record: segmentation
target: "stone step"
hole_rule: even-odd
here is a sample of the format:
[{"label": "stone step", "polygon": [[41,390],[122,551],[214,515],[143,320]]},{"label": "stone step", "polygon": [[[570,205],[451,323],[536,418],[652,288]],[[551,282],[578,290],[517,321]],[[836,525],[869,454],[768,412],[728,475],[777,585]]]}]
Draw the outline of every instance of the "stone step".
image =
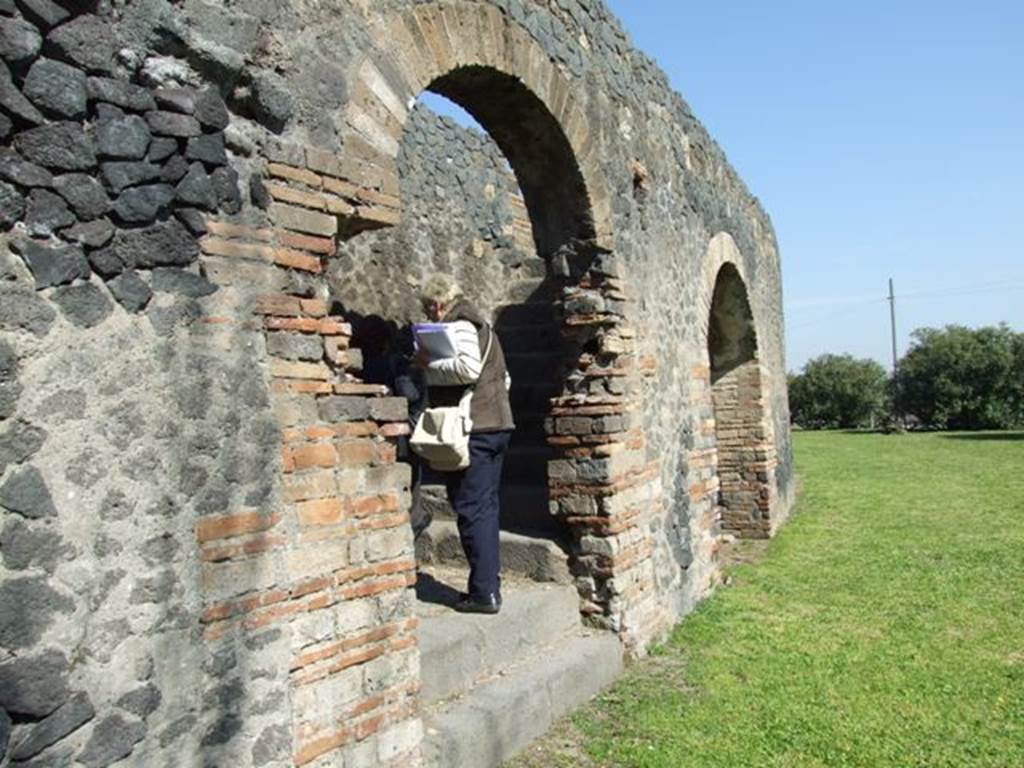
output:
[{"label": "stone step", "polygon": [[497,768],[549,729],[556,719],[580,706],[613,682],[620,675],[623,665],[622,646],[612,634],[595,633],[567,639],[528,658],[489,681],[483,682],[444,709],[426,713],[424,718],[425,732],[424,752],[426,765],[432,768]]},{"label": "stone step", "polygon": [[[568,568],[568,556],[564,547],[551,538],[529,535],[502,530],[500,534],[500,549],[502,572],[542,583],[571,584],[573,580]],[[466,564],[455,521],[436,518],[416,542],[417,562],[430,564],[445,563]]]},{"label": "stone step", "polygon": [[505,584],[503,608],[498,616],[461,614],[450,611],[422,617],[418,631],[421,660],[421,695],[424,703],[431,704],[468,691],[476,680],[487,677],[509,666],[512,660],[533,653],[539,648],[559,644],[568,636],[582,632],[578,596],[574,588],[561,585],[540,585],[513,581]]}]

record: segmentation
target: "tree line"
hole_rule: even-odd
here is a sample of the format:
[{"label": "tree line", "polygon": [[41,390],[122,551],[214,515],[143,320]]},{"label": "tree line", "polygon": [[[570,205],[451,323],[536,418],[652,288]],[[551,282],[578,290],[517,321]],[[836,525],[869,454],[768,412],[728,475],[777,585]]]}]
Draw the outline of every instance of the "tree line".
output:
[{"label": "tree line", "polygon": [[1005,325],[976,328],[952,325],[940,329],[924,328],[914,331],[910,348],[898,364],[898,374],[892,378],[878,362],[849,355],[824,354],[807,362],[800,373],[788,375],[791,418],[796,425],[811,429],[876,427],[888,424],[910,424],[925,428],[959,430],[1024,428],[1024,333],[1016,333]]}]

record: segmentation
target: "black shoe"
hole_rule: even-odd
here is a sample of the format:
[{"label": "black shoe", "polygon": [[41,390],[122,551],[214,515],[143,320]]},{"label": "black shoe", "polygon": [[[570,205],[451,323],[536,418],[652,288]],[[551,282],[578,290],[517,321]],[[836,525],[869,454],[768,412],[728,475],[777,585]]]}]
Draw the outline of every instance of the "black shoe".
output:
[{"label": "black shoe", "polygon": [[455,611],[462,613],[470,613],[495,614],[499,613],[502,603],[501,595],[492,593],[481,596],[472,596],[464,593],[460,593],[460,598],[453,607]]}]

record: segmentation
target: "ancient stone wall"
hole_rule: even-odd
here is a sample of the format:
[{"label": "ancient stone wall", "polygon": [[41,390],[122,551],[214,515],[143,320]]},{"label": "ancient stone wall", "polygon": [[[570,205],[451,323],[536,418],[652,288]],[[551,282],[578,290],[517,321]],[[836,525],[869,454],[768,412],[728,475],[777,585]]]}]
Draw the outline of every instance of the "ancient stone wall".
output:
[{"label": "ancient stone wall", "polygon": [[[766,495],[767,531],[785,519],[792,487],[783,355],[778,253],[768,218],[654,63],[633,50],[617,21],[595,0],[269,2],[0,0],[0,439],[0,765],[416,765],[420,740],[412,536],[406,526],[409,472],[395,461],[394,440],[407,430],[405,403],[362,381],[350,323],[368,312],[409,320],[416,283],[429,268],[455,270],[514,341],[532,335],[548,348],[551,391],[532,389],[521,396],[550,452],[547,475],[550,510],[572,533],[571,563],[584,613],[640,654],[712,587],[722,505],[710,330],[717,276],[731,264],[746,290],[756,342],[760,419],[742,422],[752,459],[741,467]],[[519,198],[494,147],[410,107],[427,86],[472,110],[513,168],[533,240],[528,240]]]}]

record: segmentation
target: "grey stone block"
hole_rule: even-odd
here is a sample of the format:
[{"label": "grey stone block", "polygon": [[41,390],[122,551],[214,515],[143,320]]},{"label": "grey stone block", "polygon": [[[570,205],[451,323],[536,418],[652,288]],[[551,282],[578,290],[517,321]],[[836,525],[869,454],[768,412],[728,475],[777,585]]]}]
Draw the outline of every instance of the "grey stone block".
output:
[{"label": "grey stone block", "polygon": [[176,187],[176,197],[178,201],[187,206],[192,206],[208,210],[212,210],[217,207],[218,197],[211,178],[206,172],[202,163],[196,162],[189,167],[187,172]]},{"label": "grey stone block", "polygon": [[121,273],[125,268],[125,264],[112,246],[108,245],[107,247],[102,247],[96,250],[89,251],[87,258],[92,269],[98,274],[105,279],[109,279]]},{"label": "grey stone block", "polygon": [[169,184],[175,184],[182,180],[188,172],[189,168],[189,163],[181,154],[175,154],[166,161],[161,171],[161,180]]},{"label": "grey stone block", "polygon": [[188,266],[198,255],[199,250],[195,239],[181,223],[173,218],[141,229],[121,230],[116,233],[111,246],[125,265],[141,269],[149,269],[160,266]]},{"label": "grey stone block", "polygon": [[394,422],[406,421],[408,418],[408,400],[402,397],[386,397],[371,399],[369,405],[370,414],[371,418],[381,421]]},{"label": "grey stone block", "polygon": [[[48,303],[33,292],[20,289],[11,289],[0,285],[0,329],[5,331],[24,330],[40,337],[48,333],[57,314]],[[0,459],[0,467],[4,463]]]},{"label": "grey stone block", "polygon": [[109,282],[108,287],[115,298],[127,311],[135,313],[139,312],[147,306],[152,296],[152,291],[149,287],[134,270],[127,270]]},{"label": "grey stone block", "polygon": [[175,215],[188,229],[194,236],[199,237],[207,233],[206,216],[202,211],[192,208],[180,208],[175,211]]},{"label": "grey stone block", "polygon": [[102,120],[97,124],[95,135],[97,147],[101,156],[108,157],[139,160],[145,157],[150,144],[151,134],[146,121],[137,115],[128,115],[112,119]]},{"label": "grey stone block", "polygon": [[6,711],[0,708],[0,760],[3,760],[6,756],[12,729],[12,722]]},{"label": "grey stone block", "polygon": [[21,255],[35,279],[37,289],[70,283],[77,279],[87,278],[90,272],[89,264],[81,247],[74,245],[50,247],[28,239],[18,239],[11,242],[13,249]]},{"label": "grey stone block", "polygon": [[215,133],[192,138],[188,140],[186,155],[187,160],[198,160],[208,165],[219,166],[227,164],[227,157],[223,133]]},{"label": "grey stone block", "polygon": [[0,383],[14,382],[17,378],[19,367],[17,355],[14,349],[5,340],[0,340]]},{"label": "grey stone block", "polygon": [[189,0],[185,4],[185,12],[194,28],[203,34],[215,37],[223,45],[235,51],[245,54],[249,53],[257,41],[261,21],[254,16],[236,9],[229,9],[218,3],[201,0]]},{"label": "grey stone block", "polygon": [[89,328],[96,326],[108,317],[113,310],[113,306],[103,290],[93,283],[83,283],[75,285],[58,287],[54,292],[53,298],[69,321],[78,327]]},{"label": "grey stone block", "polygon": [[36,654],[21,655],[0,664],[0,708],[10,713],[38,718],[48,715],[62,705],[70,695],[66,680],[70,667],[67,657],[60,651],[49,649]]},{"label": "grey stone block", "polygon": [[162,700],[162,696],[158,688],[153,683],[148,683],[120,697],[115,705],[144,720],[159,708]]},{"label": "grey stone block", "polygon": [[119,162],[106,162],[102,164],[101,169],[102,174],[107,183],[115,192],[119,192],[126,188],[149,181],[159,179],[161,174],[160,167],[149,162],[133,161],[121,161]]},{"label": "grey stone block", "polygon": [[198,121],[192,116],[174,112],[164,111],[153,111],[146,114],[146,119],[152,132],[157,135],[185,138],[201,135],[202,130]]},{"label": "grey stone block", "polygon": [[242,200],[239,188],[239,177],[234,168],[228,166],[217,168],[211,175],[211,180],[217,195],[219,207],[227,213],[232,214],[237,213],[241,210]]},{"label": "grey stone block", "polygon": [[36,27],[26,20],[17,18],[0,18],[0,57],[9,62],[16,64],[32,59],[39,53],[42,43],[42,37]]},{"label": "grey stone block", "polygon": [[0,488],[0,506],[29,519],[38,519],[56,516],[57,512],[45,481],[38,469],[32,466],[27,466],[12,473]]},{"label": "grey stone block", "polygon": [[114,68],[120,43],[115,27],[108,21],[91,14],[83,14],[53,30],[46,36],[47,51],[52,47],[55,54],[64,59],[71,62],[84,71],[99,73],[108,73]]},{"label": "grey stone block", "polygon": [[[107,218],[100,218],[92,221],[80,222],[62,232],[62,236],[69,240],[91,248],[101,248],[110,242],[114,234],[114,227]],[[93,264],[90,253],[89,260]]]},{"label": "grey stone block", "polygon": [[45,118],[42,114],[17,88],[12,80],[10,73],[6,65],[0,62],[0,106],[14,117],[31,124],[37,125],[44,122]]},{"label": "grey stone block", "polygon": [[290,360],[308,360],[315,361],[322,360],[324,354],[322,338],[316,335],[296,333],[275,332],[266,334],[267,352],[272,356]]},{"label": "grey stone block", "polygon": [[147,158],[150,162],[157,163],[161,162],[178,152],[179,146],[179,142],[176,138],[158,137],[151,141]]},{"label": "grey stone block", "polygon": [[31,187],[49,187],[52,183],[52,174],[44,168],[33,163],[30,163],[17,155],[12,149],[0,150],[0,177],[6,180],[22,186]]},{"label": "grey stone block", "polygon": [[95,716],[95,710],[86,692],[80,692],[75,694],[59,708],[32,728],[26,737],[18,742],[11,751],[11,758],[16,761],[25,761],[74,732]]},{"label": "grey stone block", "polygon": [[195,90],[191,88],[173,87],[157,88],[153,93],[159,108],[190,115],[195,111]]},{"label": "grey stone block", "polygon": [[222,131],[229,125],[230,117],[226,104],[215,88],[208,88],[201,91],[196,95],[194,107],[194,116],[203,126],[218,131]]},{"label": "grey stone block", "polygon": [[0,435],[0,475],[4,472],[9,464],[24,462],[38,452],[46,440],[47,433],[42,429],[20,420],[13,423],[4,425]]},{"label": "grey stone block", "polygon": [[370,410],[368,398],[350,396],[334,396],[322,398],[318,401],[318,409],[321,420],[329,422],[363,420],[369,417]]},{"label": "grey stone block", "polygon": [[92,169],[96,164],[95,147],[79,123],[59,122],[30,129],[17,135],[15,139],[15,146],[26,159],[52,170],[76,171]]},{"label": "grey stone block", "polygon": [[7,183],[0,182],[0,228],[8,229],[24,217],[26,205],[24,199],[16,189]]},{"label": "grey stone block", "polygon": [[264,729],[253,745],[251,753],[254,767],[264,766],[271,763],[288,759],[290,755],[292,740],[289,728],[283,725],[275,725]]},{"label": "grey stone block", "polygon": [[161,212],[169,207],[175,196],[175,189],[167,184],[152,184],[127,189],[121,192],[113,206],[113,213],[122,222],[134,224],[153,222]]},{"label": "grey stone block", "polygon": [[78,761],[90,768],[103,768],[128,756],[134,751],[135,745],[145,737],[147,730],[143,723],[126,719],[115,713],[104,718],[98,722],[86,746],[77,757]]},{"label": "grey stone block", "polygon": [[282,132],[288,121],[292,117],[295,107],[294,99],[287,83],[281,76],[269,71],[262,71],[253,76],[251,84],[251,107],[254,118],[276,133]]},{"label": "grey stone block", "polygon": [[25,223],[30,233],[41,236],[49,236],[58,230],[73,225],[76,220],[66,202],[58,195],[46,189],[35,189],[30,194],[25,213]]},{"label": "grey stone block", "polygon": [[207,729],[200,743],[200,747],[209,748],[228,743],[233,738],[241,731],[244,723],[240,716],[234,713],[224,713]]},{"label": "grey stone block", "polygon": [[21,0],[22,7],[31,20],[40,26],[47,29],[62,23],[70,17],[70,11],[52,0]]},{"label": "grey stone block", "polygon": [[111,206],[109,198],[102,184],[93,177],[85,174],[66,174],[53,179],[54,188],[70,205],[79,218],[86,221],[95,219],[107,213]]},{"label": "grey stone block", "polygon": [[45,112],[64,119],[79,119],[85,115],[87,104],[86,77],[84,72],[65,63],[49,59],[41,58],[34,62],[24,81],[23,92],[38,108]]},{"label": "grey stone block", "polygon": [[[0,586],[0,643],[11,649],[21,649],[30,648],[40,641],[44,633],[54,622],[57,615],[66,615],[74,612],[75,604],[71,599],[53,589],[45,578],[34,576],[23,576],[5,580]],[[8,707],[4,707],[10,711],[17,711]]]},{"label": "grey stone block", "polygon": [[12,571],[25,570],[34,566],[52,572],[67,549],[62,539],[50,528],[30,525],[19,517],[9,517],[0,530],[0,552],[5,567]]},{"label": "grey stone block", "polygon": [[89,98],[93,100],[111,103],[129,110],[140,112],[156,109],[155,100],[148,89],[124,81],[102,77],[89,77],[87,81],[87,90]]}]

